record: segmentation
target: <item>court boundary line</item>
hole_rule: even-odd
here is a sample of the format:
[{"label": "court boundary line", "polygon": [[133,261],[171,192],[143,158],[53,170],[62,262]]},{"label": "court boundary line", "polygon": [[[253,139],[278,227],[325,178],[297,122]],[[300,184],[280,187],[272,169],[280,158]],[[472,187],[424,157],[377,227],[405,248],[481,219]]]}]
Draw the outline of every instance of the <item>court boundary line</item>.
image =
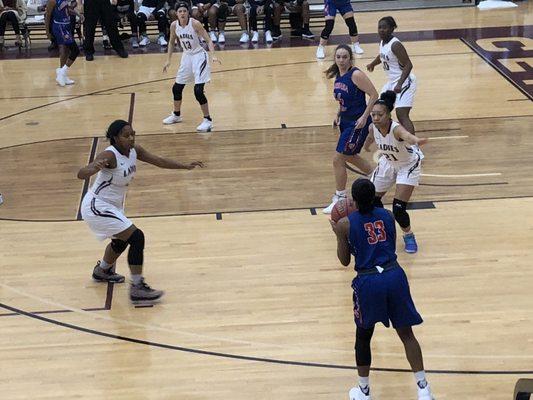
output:
[{"label": "court boundary line", "polygon": [[[161,343],[133,338],[125,336],[112,334],[56,320],[38,315],[1,303],[0,307],[27,317],[66,328],[83,332],[94,335],[148,346],[177,351],[202,355],[245,361],[249,361],[273,364],[332,369],[357,370],[355,366],[348,365],[307,362],[261,357],[249,356],[198,349]],[[493,371],[483,370],[453,370],[427,369],[426,372],[434,374],[463,375],[533,375],[533,370],[507,371],[497,370]],[[393,368],[371,367],[371,370],[381,372],[412,373],[411,369]]]}]

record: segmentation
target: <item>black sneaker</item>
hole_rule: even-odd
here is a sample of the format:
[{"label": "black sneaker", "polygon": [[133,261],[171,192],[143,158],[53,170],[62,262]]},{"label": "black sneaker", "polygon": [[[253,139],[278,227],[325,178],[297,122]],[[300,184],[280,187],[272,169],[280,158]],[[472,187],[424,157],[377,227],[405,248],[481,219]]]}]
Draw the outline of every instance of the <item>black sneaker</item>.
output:
[{"label": "black sneaker", "polygon": [[152,289],[150,286],[145,283],[144,278],[142,278],[141,282],[137,285],[131,284],[130,289],[130,300],[133,302],[151,302],[155,301],[159,299],[164,295],[164,291]]},{"label": "black sneaker", "polygon": [[128,58],[128,54],[125,49],[120,49],[122,50],[117,51],[117,55],[122,58]]},{"label": "black sneaker", "polygon": [[94,59],[94,55],[91,53],[87,53],[85,56],[86,61],[93,61]]},{"label": "black sneaker", "polygon": [[272,30],[272,39],[276,41],[281,39],[282,37],[282,35],[281,30]]},{"label": "black sneaker", "polygon": [[121,283],[125,281],[125,277],[119,274],[115,273],[114,267],[107,270],[104,270],[100,265],[100,261],[97,261],[97,263],[93,270],[92,278],[96,281],[100,282],[104,282]]},{"label": "black sneaker", "polygon": [[294,29],[292,30],[291,31],[291,37],[301,37],[302,35],[302,30],[300,29]]},{"label": "black sneaker", "polygon": [[315,35],[308,29],[303,29],[301,32],[301,36],[304,38],[309,39],[314,39]]}]

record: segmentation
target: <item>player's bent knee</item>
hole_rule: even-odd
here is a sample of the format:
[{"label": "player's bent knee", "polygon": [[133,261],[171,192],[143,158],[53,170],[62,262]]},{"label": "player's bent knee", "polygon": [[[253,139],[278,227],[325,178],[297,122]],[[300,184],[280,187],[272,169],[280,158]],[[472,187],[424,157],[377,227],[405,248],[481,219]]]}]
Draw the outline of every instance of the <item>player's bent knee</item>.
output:
[{"label": "player's bent knee", "polygon": [[172,88],[173,96],[174,101],[181,101],[182,99],[182,93],[185,86],[186,85],[175,83],[174,84]]},{"label": "player's bent knee", "polygon": [[111,244],[111,249],[117,254],[121,254],[124,252],[128,245],[128,243],[122,240],[118,239],[112,239]]},{"label": "player's bent knee", "polygon": [[144,255],[145,239],[144,234],[141,229],[136,229],[131,235],[127,241],[130,246],[128,253],[128,263],[131,265],[142,265],[144,260]]},{"label": "player's bent knee", "polygon": [[203,105],[207,103],[207,99],[204,93],[204,85],[203,83],[201,84],[195,84],[194,89],[194,94],[197,101],[198,101],[200,105]]},{"label": "player's bent knee", "polygon": [[76,43],[72,43],[68,45],[69,51],[70,49],[68,58],[72,61],[74,62],[80,53],[80,51]]},{"label": "player's bent knee", "polygon": [[353,16],[348,18],[347,19],[346,17],[345,22],[349,30],[349,35],[352,36],[357,36],[358,34],[357,26],[355,20]]},{"label": "player's bent knee", "polygon": [[327,19],[325,22],[325,26],[321,34],[321,38],[325,40],[327,40],[331,34],[333,30],[334,26],[334,19]]},{"label": "player's bent knee", "polygon": [[393,214],[395,219],[402,228],[406,228],[410,226],[410,218],[407,212],[407,202],[402,201],[398,199],[394,198],[393,203]]}]

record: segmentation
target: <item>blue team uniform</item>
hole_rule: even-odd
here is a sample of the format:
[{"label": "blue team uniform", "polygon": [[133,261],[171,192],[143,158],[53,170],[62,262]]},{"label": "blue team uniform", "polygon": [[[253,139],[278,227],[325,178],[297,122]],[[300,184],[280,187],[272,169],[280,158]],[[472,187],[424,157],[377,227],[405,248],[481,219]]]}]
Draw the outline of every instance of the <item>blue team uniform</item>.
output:
[{"label": "blue team uniform", "polygon": [[53,10],[52,17],[52,31],[53,35],[56,40],[58,45],[68,45],[74,43],[74,39],[71,30],[71,21],[70,8],[72,8],[72,0],[56,0],[56,4]]},{"label": "blue team uniform", "polygon": [[372,212],[364,215],[356,211],[348,216],[350,224],[349,241],[351,253],[355,256],[355,269],[358,273],[352,282],[354,311],[354,318],[357,326],[366,329],[373,327],[378,322],[383,323],[387,328],[390,320],[394,328],[399,328],[421,324],[423,321],[415,306],[410,293],[408,281],[404,271],[398,263],[395,249],[396,235],[395,221],[391,212],[382,208],[374,208]]},{"label": "blue team uniform", "polygon": [[349,12],[353,12],[353,8],[352,8],[350,0],[324,0],[324,16],[330,16],[335,17],[337,11],[342,15],[343,15]]},{"label": "blue team uniform", "polygon": [[364,127],[356,130],[355,127],[357,120],[364,112],[367,106],[366,101],[365,92],[359,89],[352,81],[352,74],[357,68],[354,67],[343,75],[337,77],[334,86],[334,97],[340,104],[340,135],[336,150],[339,153],[347,155],[354,155],[360,152],[368,134],[368,130],[372,121],[369,115]]}]

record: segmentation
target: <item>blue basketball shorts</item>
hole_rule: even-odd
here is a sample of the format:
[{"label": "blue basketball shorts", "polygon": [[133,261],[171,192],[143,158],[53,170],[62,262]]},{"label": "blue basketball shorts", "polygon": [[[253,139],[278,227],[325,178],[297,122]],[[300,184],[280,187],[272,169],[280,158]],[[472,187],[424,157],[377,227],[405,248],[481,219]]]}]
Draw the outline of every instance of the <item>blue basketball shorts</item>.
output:
[{"label": "blue basketball shorts", "polygon": [[52,32],[55,39],[58,45],[68,45],[74,43],[74,39],[71,32],[71,27],[70,22],[66,24],[53,22],[52,28]]},{"label": "blue basketball shorts", "polygon": [[342,15],[343,15],[349,12],[353,12],[353,9],[349,0],[333,1],[335,0],[324,0],[324,13],[325,17],[328,16],[335,17],[337,11]]},{"label": "blue basketball shorts", "polygon": [[411,296],[408,281],[404,270],[399,266],[380,273],[356,276],[352,282],[354,318],[356,325],[361,328],[368,329],[372,327],[379,322],[383,323],[386,327],[390,327],[390,321],[395,329],[417,325],[422,323],[423,319],[417,311]]},{"label": "blue basketball shorts", "polygon": [[366,124],[363,128],[355,130],[356,121],[350,121],[352,120],[344,121],[341,118],[340,127],[340,135],[336,149],[337,152],[346,155],[356,155],[360,152],[368,135],[370,125],[372,121],[370,117],[369,117]]}]

